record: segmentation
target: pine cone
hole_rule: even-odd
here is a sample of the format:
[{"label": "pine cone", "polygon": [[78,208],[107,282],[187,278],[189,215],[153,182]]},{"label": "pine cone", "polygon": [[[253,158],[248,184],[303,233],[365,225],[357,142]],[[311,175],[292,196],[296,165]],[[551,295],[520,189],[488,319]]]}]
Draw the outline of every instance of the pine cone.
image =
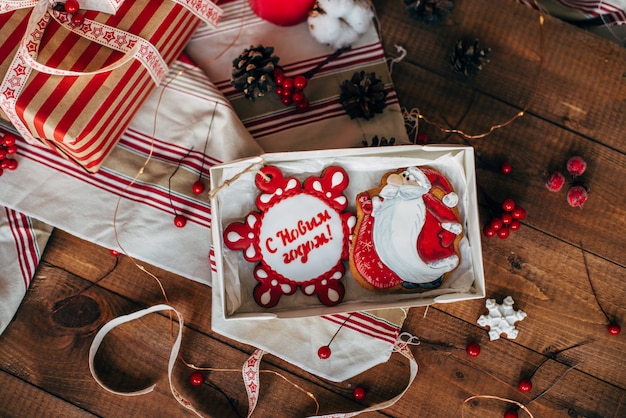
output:
[{"label": "pine cone", "polygon": [[479,72],[483,67],[485,63],[489,62],[487,56],[490,51],[490,48],[480,49],[479,42],[477,39],[473,41],[465,40],[458,40],[450,56],[450,64],[454,70],[467,76],[472,76]]},{"label": "pine cone", "polygon": [[352,119],[359,117],[367,119],[374,117],[375,113],[381,113],[386,106],[386,100],[387,92],[382,81],[376,78],[376,73],[367,73],[363,71],[353,73],[351,80],[345,80],[341,85],[341,92],[339,101],[350,117]]},{"label": "pine cone", "polygon": [[415,20],[426,24],[435,25],[449,16],[454,3],[450,0],[404,0],[408,14]]},{"label": "pine cone", "polygon": [[395,143],[395,139],[396,138],[392,137],[388,140],[384,137],[379,138],[376,134],[372,139],[370,144],[365,140],[362,141],[362,145],[365,147],[393,146]]},{"label": "pine cone", "polygon": [[264,47],[260,45],[253,48],[245,49],[240,56],[233,60],[231,83],[235,88],[243,92],[245,96],[253,101],[258,97],[263,96],[268,92],[273,90],[275,85],[272,77],[272,73],[280,58],[272,56],[274,49],[273,47]]}]

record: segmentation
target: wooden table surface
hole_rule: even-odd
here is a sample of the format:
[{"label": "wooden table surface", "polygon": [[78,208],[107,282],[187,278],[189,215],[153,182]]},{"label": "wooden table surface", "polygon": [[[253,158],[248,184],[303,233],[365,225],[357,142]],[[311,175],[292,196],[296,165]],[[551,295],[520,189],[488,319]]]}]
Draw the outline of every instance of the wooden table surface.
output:
[{"label": "wooden table surface", "polygon": [[[401,1],[376,1],[386,54],[396,56],[396,44],[407,50],[407,56],[393,67],[393,77],[402,107],[417,108],[434,123],[476,134],[508,120],[533,100],[525,116],[481,139],[466,139],[420,121],[420,131],[428,134],[432,142],[473,145],[476,150],[481,224],[488,222],[498,203],[509,197],[528,211],[521,228],[506,239],[484,239],[482,245],[488,297],[500,301],[509,294],[529,316],[517,325],[519,337],[489,341],[486,330],[475,323],[479,315],[486,313],[484,299],[435,306],[411,309],[402,329],[420,338],[423,344],[411,347],[420,368],[414,384],[395,406],[366,416],[435,417],[501,417],[511,404],[481,397],[463,404],[473,395],[489,395],[520,401],[537,417],[626,417],[626,332],[612,337],[607,330],[609,319],[626,326],[626,208],[626,49],[547,16],[544,27],[545,47],[542,55],[539,13],[510,0],[457,0],[450,20],[436,27],[423,27],[408,18]],[[170,396],[166,372],[171,324],[168,315],[154,314],[118,329],[97,358],[102,379],[119,390],[134,390],[156,382],[156,391],[140,397],[122,397],[105,392],[90,376],[87,351],[97,330],[111,318],[164,301],[156,283],[123,255],[111,275],[92,285],[117,263],[107,250],[55,229],[22,306],[0,340],[0,417],[43,416],[169,417],[192,416]],[[218,368],[239,368],[255,349],[211,332],[211,288],[147,266],[161,279],[171,304],[181,311],[186,320],[181,356],[194,364]],[[309,374],[273,356],[266,356],[262,368],[274,370],[316,396],[324,413],[354,411],[400,394],[408,378],[408,362],[396,353],[388,362],[343,383],[332,383]],[[206,384],[196,389],[187,383],[190,370],[179,362],[173,372],[178,389],[208,417],[247,416],[247,400],[240,373],[210,372]],[[297,417],[315,414],[315,402],[275,374],[262,374],[262,395],[254,417]],[[583,209],[568,207],[565,190],[553,194],[544,187],[546,172],[563,169],[567,158],[582,155],[589,167],[581,179],[590,187],[589,199]],[[449,68],[448,55],[457,39],[476,38],[491,50],[486,68],[472,79],[459,76]],[[524,394],[517,389],[520,379],[532,376],[533,391]],[[464,350],[469,342],[479,342],[481,354],[471,358]],[[367,396],[360,402],[352,398],[353,386],[367,387]],[[497,167],[506,160],[512,164],[512,174],[502,175]],[[80,292],[80,296],[53,314],[55,305]],[[541,67],[539,86],[535,85]]]}]

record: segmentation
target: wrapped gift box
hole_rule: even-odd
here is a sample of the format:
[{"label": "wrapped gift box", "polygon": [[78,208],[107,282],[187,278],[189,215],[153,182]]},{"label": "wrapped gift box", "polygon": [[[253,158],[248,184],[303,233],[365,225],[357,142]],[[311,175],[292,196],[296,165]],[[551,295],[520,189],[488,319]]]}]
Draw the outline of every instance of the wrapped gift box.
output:
[{"label": "wrapped gift box", "polygon": [[[102,73],[75,76],[51,75],[33,70],[17,99],[15,111],[27,130],[42,143],[57,150],[89,171],[95,172],[114,146],[143,102],[156,86],[153,77],[138,60],[132,59],[119,67]],[[115,14],[84,10],[85,18],[122,30],[146,40],[159,51],[168,67],[180,53],[201,21],[194,13],[174,1],[166,0],[142,0],[124,1],[118,0],[119,8]],[[37,61],[50,67],[79,72],[95,72],[121,59],[123,53],[101,45],[67,29],[52,18],[43,31]],[[29,8],[0,14],[0,78],[4,78],[27,28],[29,17],[33,9]],[[0,111],[0,118],[8,120],[7,113]],[[215,8],[215,16],[222,12]]]},{"label": "wrapped gift box", "polygon": [[[272,153],[211,167],[211,189],[216,191],[211,200],[213,219],[212,225],[214,282],[218,280],[225,319],[262,318],[291,318],[387,308],[422,306],[440,302],[451,302],[485,297],[485,288],[476,192],[474,157],[473,148],[462,146],[406,146],[277,153]],[[226,227],[234,222],[242,222],[250,212],[258,211],[254,201],[259,192],[255,185],[255,177],[261,167],[271,165],[280,168],[284,177],[293,176],[302,181],[311,176],[319,176],[328,166],[339,166],[348,173],[349,183],[343,194],[348,198],[348,210],[356,213],[355,197],[358,193],[378,186],[384,173],[401,168],[427,165],[437,169],[449,179],[459,197],[458,207],[465,234],[459,245],[461,261],[439,288],[417,293],[374,293],[363,288],[353,279],[346,261],[346,272],[342,280],[346,290],[344,300],[334,307],[325,306],[314,296],[308,296],[299,291],[291,295],[283,295],[277,305],[271,308],[262,308],[254,300],[253,293],[257,282],[253,275],[256,263],[246,261],[241,252],[225,246],[223,236]]]}]

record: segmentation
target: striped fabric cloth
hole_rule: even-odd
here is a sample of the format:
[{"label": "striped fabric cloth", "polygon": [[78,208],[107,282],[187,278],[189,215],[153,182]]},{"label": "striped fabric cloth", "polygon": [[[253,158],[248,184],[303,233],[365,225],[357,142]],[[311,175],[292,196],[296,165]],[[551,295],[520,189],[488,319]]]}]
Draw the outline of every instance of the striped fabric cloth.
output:
[{"label": "striped fabric cloth", "polygon": [[[626,47],[626,0],[536,0],[536,1],[548,14],[574,24],[589,31],[612,40],[617,41]],[[534,0],[516,0],[531,7],[537,7]]]}]

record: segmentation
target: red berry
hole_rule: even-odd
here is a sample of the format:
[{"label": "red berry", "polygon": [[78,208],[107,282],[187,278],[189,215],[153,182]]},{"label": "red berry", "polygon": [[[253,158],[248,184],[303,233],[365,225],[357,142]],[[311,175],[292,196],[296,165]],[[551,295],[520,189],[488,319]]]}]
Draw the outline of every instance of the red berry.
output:
[{"label": "red berry", "polygon": [[1,167],[0,169],[0,176],[2,176],[4,172],[4,171]]},{"label": "red berry", "polygon": [[111,249],[109,250],[111,255],[115,257],[119,257],[121,254],[122,253],[114,249]]},{"label": "red berry", "polygon": [[496,230],[491,227],[491,226],[488,225],[484,227],[483,232],[486,237],[490,238],[496,235]]},{"label": "red berry", "polygon": [[566,164],[567,170],[573,177],[581,176],[585,171],[587,167],[587,163],[579,156],[574,156],[569,159]]},{"label": "red berry", "polygon": [[275,90],[275,91],[278,96],[282,96],[283,94],[283,88],[279,86],[277,86]]},{"label": "red berry", "polygon": [[64,8],[67,13],[72,14],[76,13],[79,10],[80,6],[77,0],[66,0]]},{"label": "red berry", "polygon": [[174,225],[179,228],[183,228],[186,224],[187,222],[186,218],[182,215],[176,215],[174,218]]},{"label": "red berry", "polygon": [[621,331],[621,328],[619,324],[615,323],[611,323],[608,327],[608,333],[613,336],[619,335]]},{"label": "red berry", "polygon": [[513,218],[511,213],[507,212],[506,212],[501,215],[501,221],[504,225],[508,225],[512,222]]},{"label": "red berry", "polygon": [[8,154],[6,148],[4,147],[0,147],[0,160],[4,160]]},{"label": "red berry", "polygon": [[204,376],[202,372],[198,371],[197,371],[195,372],[194,372],[190,375],[189,380],[191,385],[197,387],[201,386],[204,382]]},{"label": "red berry", "polygon": [[424,145],[428,144],[429,140],[429,138],[427,134],[423,133],[418,133],[416,137],[416,142],[414,142],[418,145]]},{"label": "red berry", "polygon": [[521,224],[518,219],[513,219],[511,223],[508,226],[511,231],[516,231],[520,229],[521,225]]},{"label": "red berry", "polygon": [[502,228],[497,231],[497,236],[502,239],[505,239],[509,237],[510,233],[510,231],[508,227],[507,226],[503,226]]},{"label": "red berry", "polygon": [[359,386],[356,386],[353,391],[353,395],[354,399],[358,400],[362,400],[365,396],[366,395],[366,391],[363,387]]},{"label": "red berry", "polygon": [[477,343],[471,343],[467,345],[466,350],[467,354],[472,357],[477,357],[480,353],[481,349],[479,344]]},{"label": "red berry", "polygon": [[205,184],[201,180],[197,180],[199,181],[194,182],[192,186],[192,192],[197,195],[199,195],[203,193],[205,189]]},{"label": "red berry", "polygon": [[2,143],[6,146],[14,145],[16,143],[16,139],[17,140],[15,135],[8,133],[6,133],[3,138],[3,139]]},{"label": "red berry", "polygon": [[71,19],[72,25],[77,26],[82,26],[83,23],[85,18],[83,14],[79,13],[76,13],[72,15]]},{"label": "red berry", "polygon": [[502,228],[502,226],[503,224],[501,219],[499,218],[495,218],[490,221],[489,226],[496,231],[497,231]]},{"label": "red berry", "polygon": [[331,355],[331,350],[329,346],[327,345],[325,346],[321,346],[318,350],[318,357],[321,359],[326,359],[330,357]]},{"label": "red berry", "polygon": [[530,392],[532,389],[532,382],[528,379],[522,379],[518,384],[518,388],[521,392],[526,393]]},{"label": "red berry", "polygon": [[565,182],[565,178],[562,173],[558,172],[560,171],[554,171],[549,177],[545,184],[547,189],[552,192],[557,192],[561,190]]},{"label": "red berry", "polygon": [[299,75],[294,78],[293,83],[293,87],[299,90],[303,90],[307,85],[308,81],[306,77],[302,75]]},{"label": "red berry", "polygon": [[507,175],[511,173],[512,171],[512,167],[511,163],[507,162],[503,162],[500,168],[501,173]]},{"label": "red berry", "polygon": [[282,103],[287,106],[291,105],[293,102],[291,97],[290,95],[288,96],[282,96],[281,99]]},{"label": "red berry", "polygon": [[294,79],[290,77],[284,77],[283,82],[282,80],[281,86],[286,90],[292,90],[294,86]]},{"label": "red berry", "polygon": [[578,185],[570,188],[567,194],[567,198],[568,204],[572,207],[578,207],[582,208],[588,197],[587,189],[583,186]]},{"label": "red berry", "polygon": [[295,92],[294,90],[291,96],[294,103],[295,102],[296,104],[301,102],[305,100],[306,99],[304,94],[302,91],[296,90]]},{"label": "red berry", "polygon": [[10,155],[15,154],[17,153],[18,149],[17,145],[15,144],[11,144],[13,145],[7,145],[6,148],[6,153]]},{"label": "red berry", "polygon": [[310,105],[307,99],[304,100],[297,103],[296,104],[296,109],[299,111],[304,111],[308,110]]},{"label": "red berry", "polygon": [[282,89],[282,84],[285,78],[284,73],[280,70],[276,68],[274,71],[274,80],[277,86],[280,86]]},{"label": "red berry", "polygon": [[503,211],[504,210],[508,212],[512,211],[515,206],[515,201],[514,203],[513,199],[505,199],[502,204]]},{"label": "red berry", "polygon": [[526,216],[526,210],[521,207],[517,206],[511,211],[511,215],[513,219],[520,220],[524,219]]},{"label": "red berry", "polygon": [[504,414],[504,418],[518,418],[518,415],[517,410],[512,409],[508,409]]},{"label": "red berry", "polygon": [[13,159],[9,159],[4,161],[8,161],[7,168],[7,169],[12,170],[16,170],[18,166],[18,164],[17,160]]},{"label": "red berry", "polygon": [[0,168],[3,169],[8,169],[10,159],[2,159],[0,162]]}]

